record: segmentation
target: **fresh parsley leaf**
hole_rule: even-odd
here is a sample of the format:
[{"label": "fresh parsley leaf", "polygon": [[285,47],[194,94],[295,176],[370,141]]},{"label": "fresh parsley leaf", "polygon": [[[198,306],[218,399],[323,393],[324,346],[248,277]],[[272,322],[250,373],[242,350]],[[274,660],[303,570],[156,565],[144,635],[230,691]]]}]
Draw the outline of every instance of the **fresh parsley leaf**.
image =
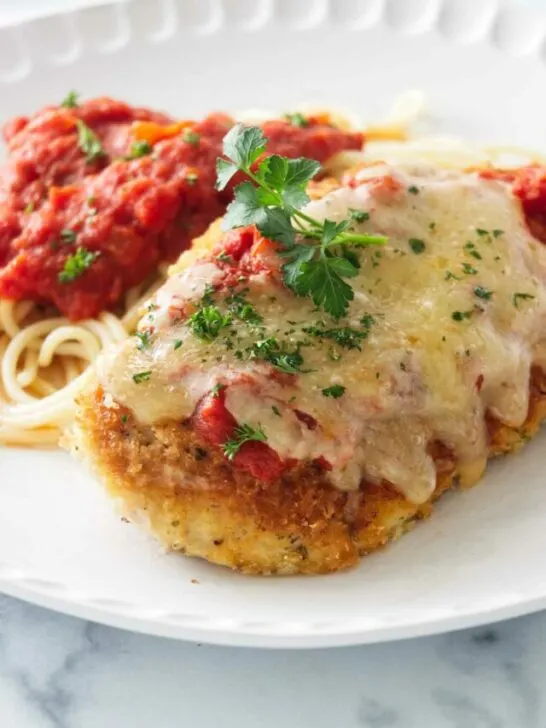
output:
[{"label": "fresh parsley leaf", "polygon": [[500,229],[494,229],[492,232],[493,237],[496,238],[504,234],[504,231]]},{"label": "fresh parsley leaf", "polygon": [[236,427],[231,438],[224,443],[223,447],[223,451],[228,460],[232,460],[244,444],[251,441],[265,442],[267,438],[260,425],[256,428],[255,428],[248,424],[241,424]]},{"label": "fresh parsley leaf", "polygon": [[219,157],[216,162],[216,171],[217,175],[216,188],[221,191],[225,189],[225,188],[232,178],[238,171],[237,165]]},{"label": "fresh parsley leaf", "polygon": [[178,339],[176,340],[174,340],[173,345],[174,350],[175,350],[179,349],[182,345],[182,340]]},{"label": "fresh parsley leaf", "polygon": [[338,398],[342,396],[345,392],[345,387],[341,385],[334,385],[324,389],[322,389],[322,393],[325,397]]},{"label": "fresh parsley leaf", "polygon": [[76,123],[78,135],[78,145],[80,149],[86,156],[86,163],[93,163],[105,157],[106,155],[99,138],[92,129],[80,120],[76,120]]},{"label": "fresh parsley leaf", "polygon": [[133,381],[137,384],[141,383],[150,379],[152,372],[151,370],[146,370],[148,371],[144,371],[134,374],[132,377]]},{"label": "fresh parsley leaf", "polygon": [[264,220],[258,223],[257,226],[261,234],[266,238],[280,242],[289,247],[295,245],[296,236],[296,232],[292,226],[290,214],[281,208],[265,208]]},{"label": "fresh parsley leaf", "polygon": [[353,290],[336,271],[336,263],[332,264],[332,260],[342,260],[338,258],[329,258],[321,254],[318,259],[307,263],[303,263],[296,281],[296,292],[300,295],[309,295],[316,305],[321,307],[335,318],[339,318],[347,312],[348,305],[354,298]]},{"label": "fresh parsley leaf", "polygon": [[463,272],[468,275],[475,275],[478,273],[477,269],[468,263],[464,262],[462,265]]},{"label": "fresh parsley leaf", "polygon": [[266,220],[266,213],[259,199],[257,190],[251,182],[246,181],[238,185],[235,189],[235,195],[234,199],[227,208],[223,221],[223,227],[225,230],[254,224],[259,226],[264,224]]},{"label": "fresh parsley leaf", "polygon": [[304,128],[309,126],[309,121],[304,115],[299,112],[295,112],[293,113],[289,113],[285,114],[283,118],[291,124],[298,127]]},{"label": "fresh parsley leaf", "polygon": [[79,247],[74,254],[67,257],[65,261],[63,270],[57,275],[59,282],[64,283],[70,283],[82,275],[85,271],[91,267],[95,260],[99,257],[100,253],[90,251],[83,247]]},{"label": "fresh parsley leaf", "polygon": [[69,91],[68,93],[61,103],[61,106],[67,108],[75,108],[79,106],[78,101],[79,93],[74,91]]},{"label": "fresh parsley leaf", "polygon": [[408,188],[408,192],[415,195],[419,194],[420,191],[418,187],[414,185],[413,185]]},{"label": "fresh parsley leaf", "polygon": [[272,405],[272,410],[274,413],[276,415],[280,417],[282,416],[277,406],[276,405]]},{"label": "fresh parsley leaf", "polygon": [[265,150],[267,140],[262,131],[259,127],[248,126],[238,123],[231,128],[224,138],[223,143],[223,152],[225,156],[239,167],[248,170],[257,159]]},{"label": "fresh parsley leaf", "polygon": [[206,342],[210,342],[216,339],[222,329],[231,324],[231,316],[222,314],[216,305],[208,305],[201,308],[188,319],[188,325],[193,334],[198,338]]}]

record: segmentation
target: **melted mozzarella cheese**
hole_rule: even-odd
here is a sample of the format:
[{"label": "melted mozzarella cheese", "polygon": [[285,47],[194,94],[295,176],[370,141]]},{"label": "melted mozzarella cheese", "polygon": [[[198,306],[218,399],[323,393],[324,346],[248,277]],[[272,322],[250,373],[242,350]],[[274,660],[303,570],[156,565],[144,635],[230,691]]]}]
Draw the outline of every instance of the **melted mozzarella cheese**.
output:
[{"label": "melted mozzarella cheese", "polygon": [[[429,443],[440,440],[454,451],[462,472],[475,481],[487,459],[486,410],[511,427],[523,424],[527,413],[531,364],[546,362],[546,347],[543,335],[546,318],[546,248],[528,233],[519,203],[504,183],[461,172],[414,167],[375,167],[357,188],[340,188],[309,204],[306,211],[317,219],[345,220],[353,209],[368,212],[370,219],[358,226],[360,231],[387,235],[387,245],[358,250],[361,265],[358,276],[350,280],[355,293],[346,319],[339,323],[318,312],[308,298],[299,298],[267,276],[249,278],[247,299],[263,317],[262,337],[273,336],[293,347],[303,340],[304,372],[287,385],[274,380],[270,365],[246,357],[243,352],[256,341],[256,331],[238,322],[234,335],[225,331],[212,344],[199,341],[184,323],[177,323],[165,315],[174,298],[196,301],[217,273],[213,264],[196,264],[168,283],[158,297],[161,306],[152,345],[140,351],[131,339],[103,358],[98,371],[105,390],[132,410],[143,423],[189,417],[200,398],[218,382],[228,385],[226,405],[238,422],[262,427],[269,443],[281,456],[308,459],[324,456],[333,467],[328,476],[336,487],[355,490],[363,478],[389,481],[413,502],[424,502],[434,490],[436,474]],[[329,340],[305,335],[301,328],[312,325],[361,327],[364,315],[374,320],[360,350],[339,348]],[[346,388],[338,400],[324,395],[323,391],[337,383]],[[296,410],[312,416],[319,425],[311,430],[296,416]],[[152,371],[148,381],[135,382],[133,376],[140,371]]]}]

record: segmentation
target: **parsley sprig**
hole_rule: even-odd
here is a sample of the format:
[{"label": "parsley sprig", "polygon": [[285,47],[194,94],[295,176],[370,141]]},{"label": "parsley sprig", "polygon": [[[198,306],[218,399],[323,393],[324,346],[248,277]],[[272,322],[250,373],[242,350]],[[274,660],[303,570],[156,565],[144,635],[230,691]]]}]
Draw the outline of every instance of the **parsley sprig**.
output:
[{"label": "parsley sprig", "polygon": [[254,428],[248,424],[241,424],[235,428],[232,438],[228,439],[223,446],[223,451],[226,457],[230,460],[232,460],[244,444],[251,441],[265,442],[267,438],[261,426]]},{"label": "parsley sprig", "polygon": [[248,179],[236,186],[233,202],[229,205],[224,220],[226,230],[254,224],[264,236],[282,244],[280,255],[284,258],[283,275],[285,284],[298,295],[311,297],[313,302],[335,318],[339,318],[345,314],[354,295],[352,287],[345,281],[358,275],[358,262],[348,248],[384,244],[387,238],[376,235],[360,234],[353,231],[354,220],[349,219],[336,222],[327,219],[320,221],[301,211],[310,199],[305,190],[307,184],[322,168],[318,162],[305,158],[290,159],[276,154],[259,161],[266,150],[267,140],[260,128],[236,124],[223,139],[223,150],[225,157],[217,160],[217,188],[222,191],[237,173],[243,173]]}]

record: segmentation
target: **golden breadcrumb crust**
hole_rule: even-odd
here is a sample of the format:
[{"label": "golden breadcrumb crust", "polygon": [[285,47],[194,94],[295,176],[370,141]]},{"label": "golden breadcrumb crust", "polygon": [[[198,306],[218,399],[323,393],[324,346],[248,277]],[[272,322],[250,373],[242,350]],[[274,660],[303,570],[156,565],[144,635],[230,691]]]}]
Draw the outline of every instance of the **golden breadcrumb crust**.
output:
[{"label": "golden breadcrumb crust", "polygon": [[[365,482],[357,493],[342,492],[329,484],[320,468],[309,463],[300,465],[271,484],[260,483],[247,473],[236,469],[218,451],[199,440],[189,423],[170,423],[153,426],[141,426],[127,409],[115,404],[105,404],[103,390],[98,386],[80,397],[77,432],[73,447],[93,465],[111,495],[122,502],[127,516],[147,521],[150,529],[167,548],[248,573],[261,574],[327,573],[355,565],[362,555],[372,552],[404,533],[414,522],[431,514],[433,501],[458,482],[457,464],[449,449],[438,443],[430,447],[437,469],[437,486],[429,501],[421,505],[410,504],[388,483],[376,485]],[[546,413],[546,376],[538,369],[533,369],[528,417],[525,426],[518,429],[510,428],[491,418],[487,418],[491,457],[514,450],[535,434]]]}]

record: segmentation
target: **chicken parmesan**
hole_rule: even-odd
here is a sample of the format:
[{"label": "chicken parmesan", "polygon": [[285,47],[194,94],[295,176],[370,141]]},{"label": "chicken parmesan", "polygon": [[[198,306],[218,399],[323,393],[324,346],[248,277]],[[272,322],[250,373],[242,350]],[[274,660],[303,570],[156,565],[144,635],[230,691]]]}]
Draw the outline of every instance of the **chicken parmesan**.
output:
[{"label": "chicken parmesan", "polygon": [[452,485],[471,486],[481,478],[489,457],[515,449],[536,431],[544,415],[546,356],[546,249],[540,237],[540,171],[459,170],[418,163],[365,165],[337,180],[312,181],[319,167],[308,162],[275,157],[255,168],[266,143],[261,134],[242,127],[229,133],[217,168],[220,188],[235,174],[246,174],[223,220],[213,224],[173,268],[169,279],[151,300],[134,336],[102,355],[92,382],[80,396],[75,448],[95,467],[110,493],[122,502],[129,517],[144,521],[166,547],[250,573],[324,573],[344,568],[403,533],[413,522],[430,514],[433,501]]}]

